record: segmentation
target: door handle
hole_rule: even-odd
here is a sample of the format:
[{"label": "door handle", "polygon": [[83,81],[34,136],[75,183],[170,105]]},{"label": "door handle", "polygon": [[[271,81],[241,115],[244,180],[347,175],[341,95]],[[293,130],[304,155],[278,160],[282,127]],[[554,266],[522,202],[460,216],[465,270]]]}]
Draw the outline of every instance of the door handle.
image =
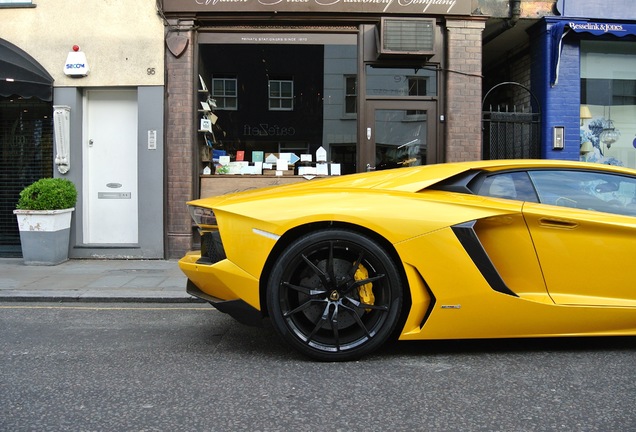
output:
[{"label": "door handle", "polygon": [[94,143],[93,139],[89,139],[88,144],[89,147],[92,147]]},{"label": "door handle", "polygon": [[539,225],[541,226],[553,228],[573,229],[579,226],[578,222],[573,221],[564,219],[552,218],[540,218],[539,221]]}]

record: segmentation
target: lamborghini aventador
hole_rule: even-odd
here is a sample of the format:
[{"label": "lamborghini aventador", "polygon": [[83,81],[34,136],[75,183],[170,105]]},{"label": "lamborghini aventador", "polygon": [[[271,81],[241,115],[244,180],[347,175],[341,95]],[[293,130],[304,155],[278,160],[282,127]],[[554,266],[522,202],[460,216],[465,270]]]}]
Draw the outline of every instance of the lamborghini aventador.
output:
[{"label": "lamborghini aventador", "polygon": [[636,171],[614,166],[563,161],[503,160],[430,165],[342,176],[195,200],[187,204],[201,232],[201,249],[187,254],[178,263],[188,279],[187,291],[247,324],[255,324],[269,318],[276,332],[302,354],[323,361],[353,360],[369,354],[391,340],[419,340],[529,337],[636,335]]}]

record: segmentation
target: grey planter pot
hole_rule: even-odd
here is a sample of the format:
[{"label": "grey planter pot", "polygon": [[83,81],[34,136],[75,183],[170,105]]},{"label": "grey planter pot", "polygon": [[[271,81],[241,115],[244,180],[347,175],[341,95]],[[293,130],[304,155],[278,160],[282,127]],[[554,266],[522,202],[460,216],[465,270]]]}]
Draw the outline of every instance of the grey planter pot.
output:
[{"label": "grey planter pot", "polygon": [[70,228],[72,212],[74,208],[58,210],[13,210],[18,222],[24,263],[28,265],[56,265],[68,260],[70,239]]}]

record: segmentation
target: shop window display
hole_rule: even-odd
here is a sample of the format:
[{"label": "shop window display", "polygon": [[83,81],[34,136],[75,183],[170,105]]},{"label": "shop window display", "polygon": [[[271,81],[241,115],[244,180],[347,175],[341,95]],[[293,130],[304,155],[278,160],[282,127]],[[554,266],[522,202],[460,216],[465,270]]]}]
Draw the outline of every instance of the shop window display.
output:
[{"label": "shop window display", "polygon": [[[355,172],[357,130],[355,121],[355,74],[357,70],[357,49],[355,44],[324,45],[318,44],[277,44],[264,43],[260,44],[204,44],[200,46],[199,73],[210,90],[211,105],[212,130],[201,132],[201,173],[277,175],[300,175],[303,167],[315,167],[318,152],[324,150],[327,154],[325,163],[341,165],[334,172],[343,174]],[[234,165],[238,162],[250,168],[241,170],[221,168],[220,164],[229,161]],[[277,163],[269,166],[273,156],[279,159],[288,158],[288,170]],[[262,163],[263,169],[251,168]]]},{"label": "shop window display", "polygon": [[591,41],[581,41],[581,128],[580,132],[581,160],[636,168],[636,67],[636,48],[632,42],[610,41]]}]

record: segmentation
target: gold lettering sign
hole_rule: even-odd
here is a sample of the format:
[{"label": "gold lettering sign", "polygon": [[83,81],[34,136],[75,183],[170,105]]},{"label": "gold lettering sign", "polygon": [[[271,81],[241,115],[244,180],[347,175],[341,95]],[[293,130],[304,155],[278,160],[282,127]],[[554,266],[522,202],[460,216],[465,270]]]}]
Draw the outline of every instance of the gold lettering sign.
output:
[{"label": "gold lettering sign", "polygon": [[344,13],[422,14],[427,15],[470,15],[472,0],[163,0],[164,12],[301,12]]}]

